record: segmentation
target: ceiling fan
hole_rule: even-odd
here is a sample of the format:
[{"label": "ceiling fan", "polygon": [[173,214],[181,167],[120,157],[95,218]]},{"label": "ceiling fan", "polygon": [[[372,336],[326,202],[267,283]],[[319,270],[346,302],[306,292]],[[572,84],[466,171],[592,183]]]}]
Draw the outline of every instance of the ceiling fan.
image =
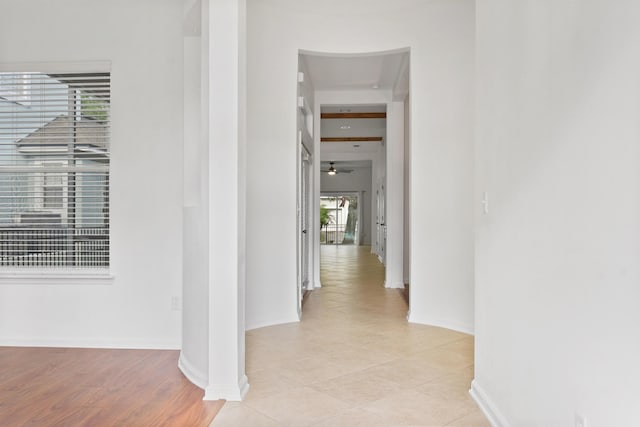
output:
[{"label": "ceiling fan", "polygon": [[353,172],[353,169],[349,169],[337,168],[335,166],[335,162],[329,162],[329,168],[327,169],[322,169],[321,172],[326,173],[329,175],[335,175],[339,173],[349,173]]}]

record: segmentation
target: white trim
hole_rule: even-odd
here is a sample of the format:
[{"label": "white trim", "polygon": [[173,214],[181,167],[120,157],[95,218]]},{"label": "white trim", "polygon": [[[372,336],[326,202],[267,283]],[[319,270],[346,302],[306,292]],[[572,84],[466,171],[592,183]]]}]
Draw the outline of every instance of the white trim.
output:
[{"label": "white trim", "polygon": [[73,270],[46,270],[38,271],[33,268],[26,270],[0,270],[0,285],[109,285],[113,284],[115,277],[106,269],[101,269],[89,270],[85,269]]},{"label": "white trim", "polygon": [[216,400],[223,399],[229,401],[243,401],[249,389],[248,377],[244,374],[237,385],[217,384],[209,386],[205,389],[205,394],[202,400]]},{"label": "white trim", "polygon": [[310,291],[314,289],[314,287],[310,280],[305,280],[303,283],[303,290],[308,291]]},{"label": "white trim", "polygon": [[204,390],[207,385],[207,380],[208,376],[197,369],[186,359],[183,351],[181,351],[178,362],[178,366],[183,374],[187,379],[198,387]]},{"label": "white trim", "polygon": [[392,289],[404,289],[405,287],[404,283],[397,283],[399,282],[394,283],[390,283],[390,284],[385,281],[384,286],[385,288]]},{"label": "white trim", "polygon": [[421,317],[419,318],[413,314],[409,314],[408,322],[433,326],[440,327],[453,330],[471,335],[474,335],[474,331],[473,324],[463,324],[455,322],[452,322],[440,319],[433,319]]},{"label": "white trim", "polygon": [[123,340],[120,338],[104,338],[96,339],[95,337],[57,338],[42,337],[30,338],[0,337],[0,346],[17,347],[48,347],[71,348],[119,349],[127,350],[132,349],[157,350],[180,350],[180,344],[164,342],[145,342],[141,340]]},{"label": "white trim", "polygon": [[260,323],[253,325],[248,325],[245,327],[245,331],[248,331],[265,327],[274,326],[291,323],[298,323],[301,321],[300,320],[297,316],[297,311],[295,317],[288,319],[283,319],[278,321],[270,322],[266,322]]},{"label": "white trim", "polygon": [[386,50],[382,50],[363,52],[352,53],[350,52],[342,53],[326,52],[311,50],[299,49],[299,54],[311,56],[322,57],[343,57],[350,58],[354,57],[356,58],[360,57],[379,56],[389,55],[392,54],[410,52],[411,47],[401,47],[403,48],[398,48]]},{"label": "white trim", "polygon": [[0,72],[32,72],[55,73],[80,73],[103,72],[111,72],[111,61],[86,61],[82,62],[64,61],[60,62],[22,62],[8,63],[0,62]]},{"label": "white trim", "polygon": [[475,378],[471,384],[471,388],[469,392],[471,396],[475,401],[483,412],[492,426],[495,427],[509,427],[510,425],[486,393],[478,383],[478,382]]}]

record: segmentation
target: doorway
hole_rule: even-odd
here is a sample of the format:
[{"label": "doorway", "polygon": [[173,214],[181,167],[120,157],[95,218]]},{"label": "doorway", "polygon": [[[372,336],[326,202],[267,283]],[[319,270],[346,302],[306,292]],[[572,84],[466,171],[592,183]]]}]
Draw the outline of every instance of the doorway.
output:
[{"label": "doorway", "polygon": [[323,194],[320,198],[320,245],[360,245],[360,240],[359,235],[360,219],[359,198],[358,194],[340,193],[336,194]]},{"label": "doorway", "polygon": [[311,228],[310,230],[311,216],[310,204],[311,185],[312,155],[306,147],[301,138],[299,145],[298,182],[299,186],[297,203],[298,207],[297,217],[298,221],[298,237],[297,294],[297,307],[298,315],[300,318],[302,311],[302,307],[305,291],[310,288],[310,269],[311,243]]},{"label": "doorway", "polygon": [[376,239],[373,251],[378,257],[381,263],[385,264],[386,231],[385,214],[385,189],[383,183],[376,191]]},{"label": "doorway", "polygon": [[312,147],[313,163],[311,205],[312,225],[310,271],[313,290],[323,286],[320,274],[321,252],[332,247],[364,246],[381,264],[385,273],[384,287],[389,288],[404,288],[408,280],[408,268],[403,267],[409,256],[406,236],[410,231],[405,225],[405,200],[408,165],[405,156],[405,148],[409,143],[409,123],[405,113],[409,104],[409,49],[357,55],[332,55],[300,51],[298,75],[298,130],[306,133],[309,113],[313,116]]}]

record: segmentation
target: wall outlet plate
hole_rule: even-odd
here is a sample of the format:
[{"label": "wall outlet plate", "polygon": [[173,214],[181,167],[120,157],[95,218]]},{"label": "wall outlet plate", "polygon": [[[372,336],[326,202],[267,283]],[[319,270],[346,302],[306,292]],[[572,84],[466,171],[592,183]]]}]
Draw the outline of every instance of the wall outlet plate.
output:
[{"label": "wall outlet plate", "polygon": [[181,311],[182,309],[182,304],[181,297],[177,296],[173,296],[171,299],[171,310],[174,311]]}]

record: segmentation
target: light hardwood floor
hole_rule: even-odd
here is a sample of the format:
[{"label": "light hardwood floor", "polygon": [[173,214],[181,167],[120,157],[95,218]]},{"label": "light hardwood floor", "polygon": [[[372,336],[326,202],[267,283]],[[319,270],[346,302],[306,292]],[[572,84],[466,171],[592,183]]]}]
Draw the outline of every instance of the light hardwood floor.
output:
[{"label": "light hardwood floor", "polygon": [[169,426],[174,427],[192,427],[208,426],[223,402],[202,402],[203,391],[186,380],[177,367],[178,352],[157,350],[126,350],[0,347],[0,427],[106,427],[110,426],[143,427]]},{"label": "light hardwood floor", "polygon": [[244,402],[227,402],[212,423],[212,427],[239,426],[264,427],[289,426],[344,427],[363,426],[420,426],[485,427],[489,424],[468,394],[473,374],[473,337],[447,329],[411,324],[406,321],[407,305],[401,290],[383,288],[384,270],[368,247],[342,246],[322,246],[321,251],[321,272],[323,287],[311,293],[305,302],[302,322],[258,329],[247,332],[247,370],[251,387]]}]

